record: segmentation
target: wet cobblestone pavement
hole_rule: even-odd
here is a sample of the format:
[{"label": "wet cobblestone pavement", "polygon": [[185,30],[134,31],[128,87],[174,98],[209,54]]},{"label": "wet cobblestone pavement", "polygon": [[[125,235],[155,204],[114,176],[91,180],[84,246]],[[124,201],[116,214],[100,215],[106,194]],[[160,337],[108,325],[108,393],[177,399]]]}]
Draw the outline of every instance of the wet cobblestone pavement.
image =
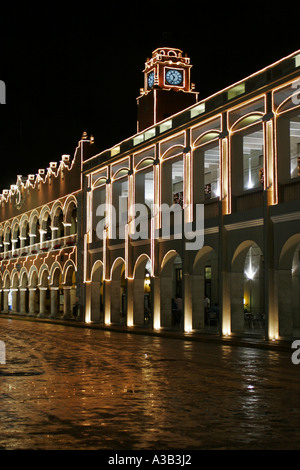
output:
[{"label": "wet cobblestone pavement", "polygon": [[98,450],[187,449],[191,450],[240,449],[300,449],[300,367],[293,364],[289,352],[222,345],[72,327],[53,324],[0,319],[0,338],[6,344],[6,364],[0,366],[0,450]]}]

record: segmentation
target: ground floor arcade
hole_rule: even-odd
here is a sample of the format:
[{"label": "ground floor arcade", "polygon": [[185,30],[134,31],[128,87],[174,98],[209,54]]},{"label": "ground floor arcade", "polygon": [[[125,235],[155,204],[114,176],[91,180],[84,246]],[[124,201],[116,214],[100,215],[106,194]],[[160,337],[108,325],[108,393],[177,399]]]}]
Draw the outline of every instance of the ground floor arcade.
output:
[{"label": "ground floor arcade", "polygon": [[155,264],[148,245],[140,246],[131,252],[132,256],[129,261],[123,250],[107,250],[103,263],[103,249],[97,250],[90,258],[90,273],[84,286],[83,303],[84,320],[88,322],[133,326],[145,328],[180,330],[191,332],[201,332],[237,335],[254,335],[271,339],[290,338],[300,335],[300,233],[298,229],[299,221],[285,224],[285,231],[279,223],[274,224],[272,238],[266,242],[263,220],[258,220],[254,223],[227,227],[222,239],[218,230],[205,238],[204,246],[197,252],[184,252],[182,242],[175,240],[156,244]]},{"label": "ground floor arcade", "polygon": [[28,272],[24,266],[19,272],[16,268],[11,271],[5,270],[2,276],[2,288],[0,291],[0,311],[3,313],[8,313],[32,316],[55,318],[69,318],[73,317],[73,308],[76,302],[76,270],[74,262],[70,260],[63,266],[58,262],[53,263],[50,267],[44,263],[39,269],[33,265]]}]

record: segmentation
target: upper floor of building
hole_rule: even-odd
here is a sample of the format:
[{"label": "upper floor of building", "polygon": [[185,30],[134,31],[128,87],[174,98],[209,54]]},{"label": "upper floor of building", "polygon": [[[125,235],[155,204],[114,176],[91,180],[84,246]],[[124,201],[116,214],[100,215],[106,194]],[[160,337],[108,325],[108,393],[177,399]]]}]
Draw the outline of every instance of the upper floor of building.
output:
[{"label": "upper floor of building", "polygon": [[93,240],[99,218],[98,207],[105,202],[111,204],[119,215],[118,219],[130,223],[130,205],[140,203],[150,208],[156,205],[179,203],[186,209],[188,221],[195,221],[195,204],[205,204],[205,219],[219,215],[219,202],[222,201],[222,215],[228,215],[253,209],[262,209],[266,200],[269,206],[300,201],[300,50],[292,54],[235,84],[165,119],[108,149],[83,161],[83,181],[87,194],[87,206],[86,231],[89,235],[89,240]]}]

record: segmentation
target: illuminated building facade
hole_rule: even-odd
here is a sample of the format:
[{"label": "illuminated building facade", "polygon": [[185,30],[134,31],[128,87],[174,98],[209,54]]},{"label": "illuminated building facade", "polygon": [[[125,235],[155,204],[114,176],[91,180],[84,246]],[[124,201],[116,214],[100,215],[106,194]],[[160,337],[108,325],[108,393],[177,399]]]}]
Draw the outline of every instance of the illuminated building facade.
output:
[{"label": "illuminated building facade", "polygon": [[40,169],[36,175],[18,176],[16,183],[7,190],[3,190],[0,199],[0,249],[1,312],[32,316],[55,318],[73,318],[72,309],[78,295],[77,250],[78,212],[81,190],[81,156],[84,140],[80,141],[73,160],[67,155],[63,155],[60,162],[50,162],[48,170]]},{"label": "illuminated building facade", "polygon": [[[83,179],[82,268],[83,289],[82,293],[85,321],[157,329],[181,329],[187,332],[218,332],[224,335],[256,334],[269,339],[294,337],[300,334],[300,57],[299,51],[211,96],[200,101],[190,82],[190,62],[179,49],[161,48],[153,52],[152,58],[147,60],[144,72],[144,86],[138,99],[138,133],[110,149],[83,160],[82,175]],[[175,230],[175,213],[170,215],[170,235],[165,237],[163,225],[165,218],[163,203],[167,207],[180,207],[181,231]],[[187,245],[186,225],[194,234],[202,219],[204,232],[203,244],[194,248]],[[134,203],[146,208],[137,215]],[[209,299],[210,307],[205,307],[205,297]],[[139,236],[142,225],[146,236]],[[181,319],[177,314],[182,303]]]},{"label": "illuminated building facade", "polygon": [[300,332],[300,50],[201,101],[190,77],[191,62],[179,49],[159,48],[145,61],[144,86],[137,100],[137,134],[98,154],[93,139],[83,135],[73,157],[63,155],[59,164],[51,162],[47,170],[39,170],[37,175],[18,176],[16,183],[0,194],[0,312],[52,318],[72,318],[72,309],[77,297],[81,305],[81,321],[161,330],[181,330],[192,333],[203,332],[237,335],[257,335],[270,339],[296,337]]}]

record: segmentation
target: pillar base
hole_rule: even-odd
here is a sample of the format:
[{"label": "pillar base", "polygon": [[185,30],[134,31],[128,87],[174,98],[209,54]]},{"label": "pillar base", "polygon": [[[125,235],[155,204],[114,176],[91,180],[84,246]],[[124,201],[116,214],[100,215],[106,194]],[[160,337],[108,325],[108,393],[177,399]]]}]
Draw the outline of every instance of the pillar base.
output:
[{"label": "pillar base", "polygon": [[39,318],[48,318],[48,315],[44,313],[40,313],[36,316]]},{"label": "pillar base", "polygon": [[[59,319],[62,317],[57,313],[53,313],[51,314],[50,314],[49,318],[52,319]],[[48,318],[49,317],[44,314],[41,315],[44,315],[44,318]]]}]

